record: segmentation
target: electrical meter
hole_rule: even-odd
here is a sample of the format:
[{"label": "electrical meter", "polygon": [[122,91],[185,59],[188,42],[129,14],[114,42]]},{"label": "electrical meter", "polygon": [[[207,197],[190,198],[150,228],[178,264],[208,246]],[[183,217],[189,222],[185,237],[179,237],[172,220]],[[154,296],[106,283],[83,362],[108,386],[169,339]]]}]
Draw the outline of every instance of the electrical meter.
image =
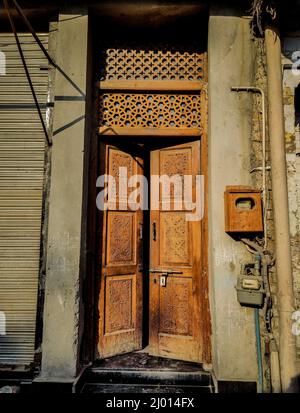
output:
[{"label": "electrical meter", "polygon": [[253,263],[243,265],[241,273],[238,278],[236,287],[237,293],[237,298],[240,304],[246,306],[256,307],[260,307],[263,305],[265,292],[263,284],[263,280],[261,276],[255,274],[255,264]]}]

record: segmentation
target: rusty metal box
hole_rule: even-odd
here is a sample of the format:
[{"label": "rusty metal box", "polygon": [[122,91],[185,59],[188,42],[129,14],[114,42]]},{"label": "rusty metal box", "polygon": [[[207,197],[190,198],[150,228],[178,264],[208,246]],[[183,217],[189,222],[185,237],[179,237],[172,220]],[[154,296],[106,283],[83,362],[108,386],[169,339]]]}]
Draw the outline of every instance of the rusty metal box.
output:
[{"label": "rusty metal box", "polygon": [[261,191],[257,189],[247,186],[227,186],[224,194],[225,210],[225,231],[228,233],[246,233],[263,232],[263,217],[262,208]]}]

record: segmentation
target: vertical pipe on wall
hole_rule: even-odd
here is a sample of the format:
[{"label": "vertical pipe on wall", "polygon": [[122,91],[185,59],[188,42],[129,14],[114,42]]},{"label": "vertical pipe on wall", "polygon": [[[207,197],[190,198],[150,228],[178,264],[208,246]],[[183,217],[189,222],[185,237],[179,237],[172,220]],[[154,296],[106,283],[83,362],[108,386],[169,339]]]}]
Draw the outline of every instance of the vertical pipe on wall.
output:
[{"label": "vertical pipe on wall", "polygon": [[278,349],[275,341],[272,337],[270,344],[270,355],[271,375],[271,383],[272,393],[281,393],[282,391],[280,372],[280,366]]},{"label": "vertical pipe on wall", "polygon": [[295,338],[292,333],[292,314],[294,310],[293,285],[291,261],[288,196],[286,170],[285,139],[284,124],[282,78],[281,61],[281,45],[280,38],[277,31],[274,27],[267,27],[265,31],[265,39],[267,62],[268,96],[269,128],[271,160],[272,186],[274,215],[276,263],[278,286],[279,328],[279,341],[280,369],[282,388],[283,392],[297,392],[297,379],[295,342]]},{"label": "vertical pipe on wall", "polygon": [[255,308],[254,311],[255,326],[256,346],[258,365],[258,380],[257,393],[263,393],[263,365],[262,356],[261,341],[260,328],[259,313],[259,309]]}]

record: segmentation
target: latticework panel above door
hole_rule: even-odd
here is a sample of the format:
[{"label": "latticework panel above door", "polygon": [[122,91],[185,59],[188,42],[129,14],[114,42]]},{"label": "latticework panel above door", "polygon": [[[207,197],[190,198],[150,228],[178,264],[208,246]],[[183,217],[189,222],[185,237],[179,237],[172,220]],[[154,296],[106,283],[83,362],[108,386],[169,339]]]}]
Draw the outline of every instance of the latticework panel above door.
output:
[{"label": "latticework panel above door", "polygon": [[202,135],[204,123],[203,111],[206,106],[206,53],[201,52],[195,48],[185,48],[149,45],[145,47],[122,47],[108,48],[102,51],[99,104],[99,130],[100,134],[149,135]]},{"label": "latticework panel above door", "polygon": [[100,98],[100,126],[135,127],[151,128],[155,127],[166,128],[200,128],[200,113],[201,107],[199,94],[155,94],[133,93],[129,94],[121,93],[103,93]]},{"label": "latticework panel above door", "polygon": [[205,62],[206,64],[205,54],[198,51],[192,50],[187,51],[170,49],[166,47],[154,47],[150,49],[146,48],[129,49],[125,48],[114,48],[106,49],[102,56],[100,70],[100,81],[123,80],[171,80],[194,81],[204,80],[205,76]]}]

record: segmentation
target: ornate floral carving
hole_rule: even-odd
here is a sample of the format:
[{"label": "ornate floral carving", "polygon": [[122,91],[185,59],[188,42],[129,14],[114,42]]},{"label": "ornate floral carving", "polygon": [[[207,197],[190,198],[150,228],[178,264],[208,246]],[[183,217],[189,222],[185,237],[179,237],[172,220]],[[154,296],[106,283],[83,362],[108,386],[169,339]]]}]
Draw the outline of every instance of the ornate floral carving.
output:
[{"label": "ornate floral carving", "polygon": [[113,177],[117,180],[119,177],[119,167],[123,167],[127,168],[127,173],[129,178],[133,173],[133,160],[131,156],[130,155],[123,152],[119,151],[113,149],[111,154],[110,161],[111,162],[110,175],[115,176]]},{"label": "ornate floral carving", "polygon": [[162,332],[181,335],[191,335],[191,319],[192,315],[191,308],[191,303],[189,301],[191,282],[191,280],[173,280],[169,278],[167,283],[167,287],[161,289],[161,308],[160,331]]},{"label": "ornate floral carving", "polygon": [[163,233],[163,247],[161,253],[162,260],[161,264],[168,263],[174,263],[189,264],[189,238],[188,223],[185,218],[185,214],[173,212],[174,213],[166,213],[161,214]]},{"label": "ornate floral carving", "polygon": [[128,329],[132,327],[132,279],[119,279],[121,280],[111,278],[107,281],[106,286],[107,289],[106,294],[106,327],[105,329],[106,333]]},{"label": "ornate floral carving", "polygon": [[162,159],[161,174],[171,176],[177,174],[181,176],[191,174],[191,154],[189,150],[183,149],[185,150],[174,150],[162,151]]},{"label": "ornate floral carving", "polygon": [[[119,196],[119,187],[123,185],[127,187],[127,181],[120,182],[120,168],[126,168],[128,180],[134,173],[133,168],[134,168],[133,163],[133,159],[130,155],[120,151],[114,149],[110,149],[110,161],[109,174],[114,177],[116,186],[116,193],[117,199]],[[127,202],[127,198],[121,200]]]},{"label": "ornate floral carving", "polygon": [[128,213],[116,213],[110,212],[108,216],[109,222],[109,237],[108,235],[109,243],[109,255],[108,260],[109,264],[130,263],[134,261],[133,234],[133,215]]}]

